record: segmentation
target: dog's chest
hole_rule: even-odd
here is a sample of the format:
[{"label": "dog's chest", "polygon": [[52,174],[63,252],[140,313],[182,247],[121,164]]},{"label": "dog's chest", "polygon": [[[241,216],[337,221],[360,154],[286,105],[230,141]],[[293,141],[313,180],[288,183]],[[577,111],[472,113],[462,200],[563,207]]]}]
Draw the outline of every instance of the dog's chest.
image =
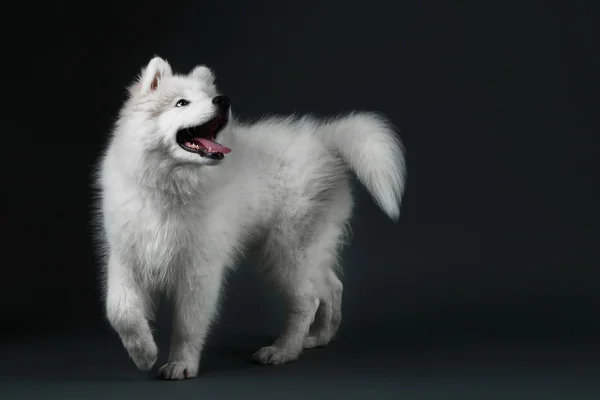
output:
[{"label": "dog's chest", "polygon": [[164,269],[184,261],[189,258],[190,254],[199,244],[199,225],[200,216],[196,209],[167,208],[144,207],[141,211],[133,216],[129,222],[129,228],[125,230],[131,253],[136,259],[136,264],[145,269]]}]

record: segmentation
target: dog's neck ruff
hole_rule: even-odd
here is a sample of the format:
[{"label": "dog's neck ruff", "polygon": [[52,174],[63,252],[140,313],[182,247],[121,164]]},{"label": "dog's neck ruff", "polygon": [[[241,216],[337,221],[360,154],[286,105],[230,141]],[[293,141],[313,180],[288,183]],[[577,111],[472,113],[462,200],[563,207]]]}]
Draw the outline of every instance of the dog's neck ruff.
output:
[{"label": "dog's neck ruff", "polygon": [[135,173],[135,179],[143,188],[147,188],[151,193],[156,193],[157,189],[161,194],[170,199],[174,204],[187,202],[201,195],[205,191],[210,173],[207,169],[211,167],[194,164],[190,164],[166,162],[164,159],[154,157],[150,154],[147,161],[141,164],[150,166],[138,169]]}]

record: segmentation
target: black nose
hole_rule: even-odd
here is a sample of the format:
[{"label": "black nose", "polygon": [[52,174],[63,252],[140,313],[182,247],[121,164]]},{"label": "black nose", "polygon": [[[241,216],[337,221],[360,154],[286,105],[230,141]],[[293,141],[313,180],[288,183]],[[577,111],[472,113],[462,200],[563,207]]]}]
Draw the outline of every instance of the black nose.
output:
[{"label": "black nose", "polygon": [[222,110],[225,111],[229,109],[231,103],[229,98],[227,96],[221,95],[213,98],[212,102],[216,105]]}]

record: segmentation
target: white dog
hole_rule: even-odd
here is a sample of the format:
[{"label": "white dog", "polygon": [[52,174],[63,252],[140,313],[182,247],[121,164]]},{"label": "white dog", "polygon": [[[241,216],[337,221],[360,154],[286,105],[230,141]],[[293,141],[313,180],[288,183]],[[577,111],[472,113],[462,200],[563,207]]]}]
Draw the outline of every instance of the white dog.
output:
[{"label": "white dog", "polygon": [[259,245],[265,255],[263,270],[285,301],[287,315],[285,328],[273,344],[257,351],[253,357],[263,364],[280,364],[296,360],[303,349],[326,345],[335,335],[341,320],[342,284],[336,274],[337,253],[343,241],[353,205],[349,169],[353,170],[385,213],[395,221],[398,217],[404,182],[405,165],[402,145],[390,125],[372,113],[356,113],[323,121],[310,118],[269,118],[250,125],[232,120],[229,99],[217,92],[212,71],[204,66],[198,66],[188,75],[175,75],[165,60],[155,56],[132,85],[98,169],[97,180],[100,196],[98,204],[100,236],[105,259],[106,311],[111,325],[118,333],[130,356],[140,370],[149,370],[155,363],[158,352],[149,322],[153,317],[152,294],[163,290],[172,297],[174,304],[173,333],[168,363],[158,370],[165,380],[196,377],[205,338],[217,312],[224,272],[252,245]]}]

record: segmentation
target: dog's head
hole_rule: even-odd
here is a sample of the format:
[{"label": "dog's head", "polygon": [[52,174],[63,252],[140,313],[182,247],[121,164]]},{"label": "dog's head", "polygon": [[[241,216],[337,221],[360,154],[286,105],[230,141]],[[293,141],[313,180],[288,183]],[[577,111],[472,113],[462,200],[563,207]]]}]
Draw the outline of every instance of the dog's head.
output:
[{"label": "dog's head", "polygon": [[127,125],[124,130],[133,135],[132,140],[145,151],[161,154],[180,163],[191,163],[203,165],[215,165],[232,150],[218,143],[219,133],[228,128],[231,112],[229,98],[217,92],[213,71],[202,65],[196,67],[187,75],[174,74],[169,64],[160,57],[155,57],[143,68],[139,77],[129,88],[130,96],[121,114],[121,123]]}]

